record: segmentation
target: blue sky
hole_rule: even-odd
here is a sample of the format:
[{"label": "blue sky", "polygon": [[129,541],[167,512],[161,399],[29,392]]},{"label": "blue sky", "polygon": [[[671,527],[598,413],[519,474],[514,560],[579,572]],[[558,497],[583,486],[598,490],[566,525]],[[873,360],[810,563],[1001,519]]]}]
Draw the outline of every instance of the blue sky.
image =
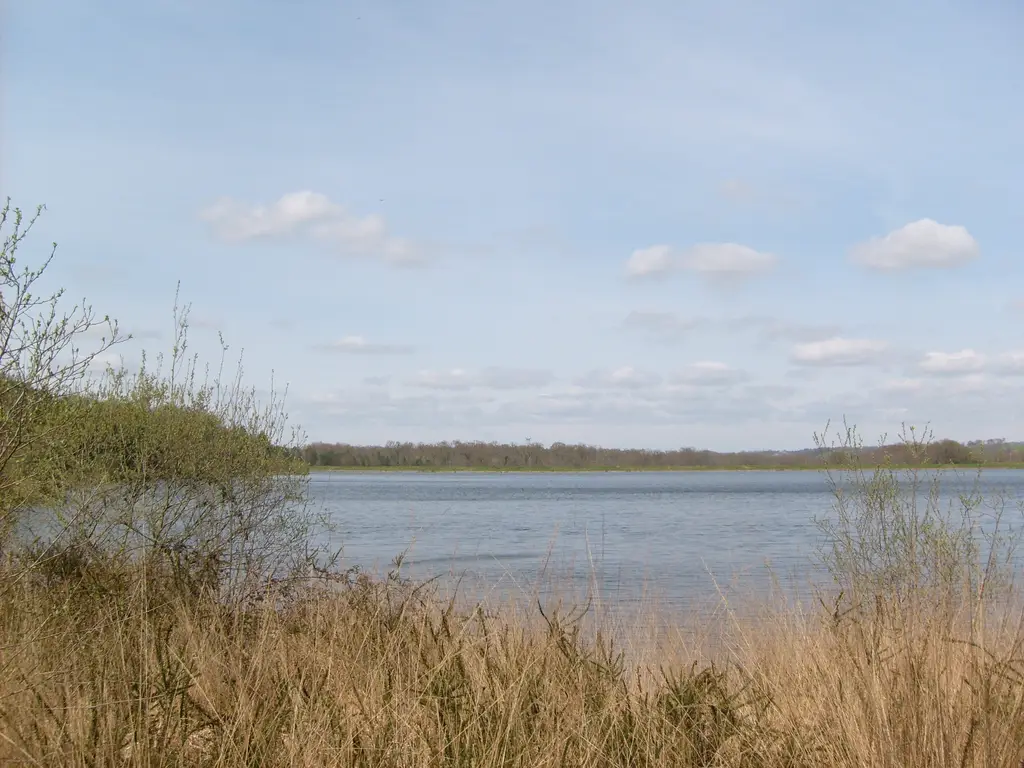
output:
[{"label": "blue sky", "polygon": [[354,442],[455,439],[583,441],[615,446],[740,448],[805,447],[829,419],[851,419],[870,440],[909,421],[953,438],[1024,438],[1024,267],[1019,220],[1024,206],[1024,105],[1016,95],[1024,78],[1024,8],[1014,2],[644,2],[268,2],[264,0],[150,0],[144,3],[37,0],[4,6],[0,99],[0,192],[21,206],[48,205],[34,244],[60,243],[50,278],[138,336],[119,350],[128,363],[169,346],[175,285],[193,308],[192,347],[214,361],[221,330],[255,386],[288,381],[290,411],[311,438]]}]

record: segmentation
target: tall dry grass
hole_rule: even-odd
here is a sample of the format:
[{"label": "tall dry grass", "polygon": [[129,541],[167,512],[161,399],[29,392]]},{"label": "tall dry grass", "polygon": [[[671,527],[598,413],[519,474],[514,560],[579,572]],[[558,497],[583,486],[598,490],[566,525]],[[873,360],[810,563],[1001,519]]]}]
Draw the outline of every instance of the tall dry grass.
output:
[{"label": "tall dry grass", "polygon": [[710,766],[1016,766],[1024,754],[1024,688],[1020,626],[1006,604],[990,616],[950,615],[944,606],[921,601],[913,612],[883,604],[847,613],[782,608],[756,622],[730,621],[716,658],[665,637],[654,654],[627,654],[601,637],[582,634],[580,617],[537,609],[527,616],[514,607],[459,610],[427,589],[393,578],[325,581],[261,603],[229,606],[140,563],[79,566],[73,556],[61,557],[4,591],[0,600],[0,766]]}]

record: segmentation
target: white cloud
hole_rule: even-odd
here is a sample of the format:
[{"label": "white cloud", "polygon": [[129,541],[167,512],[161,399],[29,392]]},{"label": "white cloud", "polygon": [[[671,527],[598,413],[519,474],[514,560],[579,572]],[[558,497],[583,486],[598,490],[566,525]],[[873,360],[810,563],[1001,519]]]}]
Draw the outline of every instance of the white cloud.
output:
[{"label": "white cloud", "polygon": [[380,355],[409,354],[416,350],[412,345],[402,344],[373,343],[358,335],[350,335],[336,341],[317,345],[314,348],[320,351],[354,354]]},{"label": "white cloud", "polygon": [[593,371],[585,375],[576,378],[574,384],[583,389],[622,389],[633,390],[649,388],[661,383],[661,377],[656,374],[638,370],[630,366],[624,366],[614,369]]},{"label": "white cloud", "polygon": [[422,388],[440,390],[457,390],[480,389],[503,390],[528,389],[542,387],[552,382],[554,378],[551,372],[543,370],[496,367],[488,367],[477,372],[473,372],[459,368],[442,371],[427,370],[421,371],[411,380],[410,384]]},{"label": "white cloud", "polygon": [[920,428],[930,426],[938,436],[963,440],[1017,434],[1021,422],[1012,408],[993,408],[992,403],[1017,403],[1024,393],[1020,379],[997,379],[978,372],[960,376],[909,378],[881,382],[876,386],[866,383],[844,392],[833,392],[807,402],[803,420],[817,421],[847,417],[865,438],[873,438],[867,425],[877,426],[892,439],[902,423],[913,424]]},{"label": "white cloud", "polygon": [[782,318],[763,315],[749,315],[731,318],[712,318],[696,316],[681,316],[673,312],[636,310],[630,312],[623,321],[623,327],[629,330],[642,331],[658,336],[665,340],[678,340],[697,328],[715,331],[737,332],[752,331],[769,341],[787,340],[796,342],[817,341],[836,336],[841,329],[836,325],[799,323]]},{"label": "white cloud", "polygon": [[994,388],[990,379],[981,373],[973,372],[955,380],[950,390],[951,394],[988,393],[992,393]]},{"label": "white cloud", "polygon": [[419,387],[431,389],[471,389],[475,384],[474,378],[470,372],[459,368],[444,371],[424,370],[419,372],[414,378],[411,383]]},{"label": "white cloud", "polygon": [[799,344],[792,348],[791,358],[793,362],[804,365],[825,366],[853,366],[870,364],[879,361],[888,350],[888,345],[882,341],[867,339],[851,339],[836,337],[830,339]]},{"label": "white cloud", "polygon": [[631,311],[623,322],[624,328],[649,332],[667,339],[680,337],[702,325],[705,321],[701,318],[691,317],[682,317],[671,312],[649,311]]},{"label": "white cloud", "polygon": [[238,241],[294,234],[300,227],[319,221],[324,221],[339,215],[338,206],[330,202],[326,196],[308,191],[286,194],[270,205],[244,203],[227,198],[221,198],[202,211],[200,217],[211,225],[219,237],[231,241]]},{"label": "white cloud", "polygon": [[881,271],[892,271],[917,268],[950,268],[964,264],[977,258],[980,252],[978,244],[965,227],[944,225],[930,219],[923,219],[908,224],[880,238],[876,237],[851,247],[850,258],[855,262],[865,267]]},{"label": "white cloud", "polygon": [[782,318],[760,315],[748,315],[726,321],[726,326],[731,330],[754,330],[768,340],[790,340],[800,342],[819,341],[834,337],[838,334],[839,328],[835,325],[818,325],[793,322]]},{"label": "white cloud", "polygon": [[627,261],[626,271],[629,276],[638,277],[651,275],[671,271],[674,266],[673,250],[667,245],[657,245],[651,247],[635,250]]},{"label": "white cloud", "polygon": [[272,204],[247,203],[223,197],[200,212],[200,218],[208,223],[215,236],[227,242],[236,243],[264,239],[305,238],[324,244],[345,255],[372,257],[394,264],[412,264],[422,260],[422,254],[408,241],[390,234],[383,218],[376,215],[359,216],[351,213],[342,205],[332,202],[325,195],[309,191],[287,193]]},{"label": "white cloud", "polygon": [[910,393],[916,393],[922,391],[925,385],[923,381],[919,379],[909,378],[902,378],[885,382],[881,388],[884,392],[893,394]]},{"label": "white cloud", "polygon": [[1015,351],[1002,354],[997,358],[995,368],[998,373],[1005,375],[1024,375],[1024,351]]},{"label": "white cloud", "polygon": [[796,386],[767,383],[765,384],[752,384],[744,387],[744,391],[748,396],[756,398],[762,398],[773,401],[782,401],[787,400],[798,394],[800,390]]},{"label": "white cloud", "polygon": [[776,265],[777,259],[773,254],[760,252],[746,246],[732,243],[720,244],[697,244],[683,253],[681,258],[682,268],[698,272],[710,274],[745,274],[769,270]]},{"label": "white cloud", "polygon": [[499,393],[473,385],[483,373],[458,369],[432,374],[428,380],[437,387],[403,392],[394,379],[391,386],[372,386],[376,381],[318,398],[299,399],[301,422],[317,428],[317,438],[378,442],[387,439],[473,439],[522,440],[526,434],[545,442],[578,440],[611,446],[668,447],[679,446],[679,429],[684,429],[688,442],[700,447],[758,448],[810,446],[812,434],[827,420],[849,419],[870,442],[885,431],[891,436],[902,422],[933,426],[941,435],[962,439],[1012,433],[1019,421],[992,411],[991,402],[1016,402],[1024,392],[1019,378],[987,378],[983,375],[868,381],[838,390],[820,388],[803,381],[800,386],[745,382],[734,388],[659,386],[658,377],[629,368],[601,371],[584,378],[585,387],[562,380],[549,389],[510,389]]},{"label": "white cloud", "polygon": [[482,370],[480,374],[480,386],[495,389],[512,389],[531,388],[547,386],[555,379],[551,371],[536,369],[526,369],[495,367],[490,367]]},{"label": "white cloud", "polygon": [[941,352],[928,352],[920,363],[920,369],[926,373],[938,375],[959,375],[980,372],[985,366],[985,356],[970,349],[965,349],[960,351],[951,353]]},{"label": "white cloud", "polygon": [[714,361],[701,361],[693,364],[673,377],[673,382],[695,386],[717,386],[734,384],[744,379],[746,374],[722,362]]},{"label": "white cloud", "polygon": [[757,251],[747,246],[733,243],[702,243],[680,251],[668,245],[657,245],[634,251],[626,262],[626,274],[632,277],[642,277],[682,270],[695,272],[713,278],[739,277],[772,269],[779,261],[774,254]]},{"label": "white cloud", "polygon": [[[351,435],[353,427],[366,428],[372,433],[384,426],[397,439],[430,434],[430,439],[450,439],[457,437],[522,440],[524,435],[532,435],[545,442],[582,440],[586,442],[650,447],[651,430],[707,425],[719,439],[721,429],[734,429],[738,423],[766,424],[785,416],[788,410],[753,392],[722,393],[710,389],[682,394],[666,389],[635,391],[610,388],[586,389],[576,387],[550,392],[517,392],[498,399],[476,390],[403,395],[380,389],[361,389],[308,399],[303,402],[303,417],[316,423],[320,430],[342,429]],[[636,435],[625,440],[610,438],[610,430],[621,435],[623,428]],[[666,436],[668,446],[678,446],[678,431]],[[707,445],[707,437],[694,444]],[[338,439],[328,432],[324,437]],[[333,425],[328,417],[338,419]]]}]

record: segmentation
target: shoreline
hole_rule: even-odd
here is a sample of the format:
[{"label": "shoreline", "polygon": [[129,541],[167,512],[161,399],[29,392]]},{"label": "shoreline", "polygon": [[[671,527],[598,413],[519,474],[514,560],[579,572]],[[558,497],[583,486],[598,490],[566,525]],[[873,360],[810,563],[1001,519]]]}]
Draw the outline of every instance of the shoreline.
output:
[{"label": "shoreline", "polygon": [[[476,467],[352,466],[337,467],[331,466],[309,466],[309,474],[350,473],[392,473],[447,474],[469,473],[484,474],[567,474],[600,473],[668,473],[735,472],[802,472],[849,471],[841,467],[805,466],[757,466],[744,465],[738,466],[708,467],[704,466],[630,467]],[[897,471],[925,470],[964,471],[1023,470],[1024,464],[1019,463],[1007,464],[974,464],[921,466],[907,465],[892,465],[885,468]],[[873,472],[875,467],[865,467],[864,471]]]}]

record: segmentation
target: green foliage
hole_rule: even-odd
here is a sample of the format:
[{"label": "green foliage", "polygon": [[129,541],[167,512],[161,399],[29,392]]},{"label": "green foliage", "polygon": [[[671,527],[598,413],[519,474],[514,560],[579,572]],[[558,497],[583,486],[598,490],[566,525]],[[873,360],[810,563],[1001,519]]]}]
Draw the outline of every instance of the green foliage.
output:
[{"label": "green foliage", "polygon": [[322,554],[309,548],[317,520],[306,505],[306,466],[294,455],[301,433],[288,430],[283,398],[272,390],[267,402],[259,402],[253,389],[244,387],[240,357],[232,378],[224,377],[227,347],[223,345],[219,369],[199,368],[198,359],[188,353],[188,307],[174,306],[174,339],[170,355],[144,359],[136,371],[108,366],[102,373],[97,370],[98,355],[123,339],[108,320],[109,332],[88,355],[78,352],[79,343],[95,325],[90,309],[60,314],[61,292],[39,301],[30,291],[51,261],[16,272],[14,256],[29,230],[16,210],[12,216],[13,233],[4,241],[0,330],[7,330],[0,365],[0,519],[5,524],[0,545],[15,553],[30,531],[56,547],[34,547],[18,557],[25,569],[40,566],[40,553],[75,551],[77,557],[128,556],[179,572],[193,568],[213,569],[217,588],[227,596],[251,594],[263,580],[307,567]]},{"label": "green foliage", "polygon": [[[38,295],[39,281],[52,260],[56,244],[38,266],[21,265],[20,250],[43,209],[39,207],[33,216],[26,218],[20,209],[12,208],[8,199],[0,210],[0,414],[0,545],[13,524],[15,511],[30,497],[25,488],[40,479],[47,484],[47,466],[25,466],[23,453],[57,437],[68,421],[58,401],[77,390],[98,356],[123,339],[116,325],[105,316],[101,321],[85,303],[62,312],[63,289],[48,295]],[[78,344],[85,335],[97,329],[106,333],[89,351],[83,351]]]},{"label": "green foliage", "polygon": [[977,605],[985,594],[990,597],[1007,584],[1012,571],[1009,565],[1019,535],[1006,525],[1003,500],[980,498],[976,483],[970,492],[959,495],[954,503],[943,505],[940,492],[941,473],[925,471],[935,457],[945,464],[965,457],[950,440],[933,444],[929,431],[920,436],[912,426],[901,434],[901,457],[909,457],[910,469],[896,469],[890,459],[872,467],[861,462],[862,442],[855,430],[847,426],[829,445],[827,435],[816,436],[816,442],[835,462],[828,467],[827,480],[836,500],[832,516],[816,520],[824,539],[823,560],[845,596],[855,605],[893,605],[900,607],[922,599],[960,605]]}]

